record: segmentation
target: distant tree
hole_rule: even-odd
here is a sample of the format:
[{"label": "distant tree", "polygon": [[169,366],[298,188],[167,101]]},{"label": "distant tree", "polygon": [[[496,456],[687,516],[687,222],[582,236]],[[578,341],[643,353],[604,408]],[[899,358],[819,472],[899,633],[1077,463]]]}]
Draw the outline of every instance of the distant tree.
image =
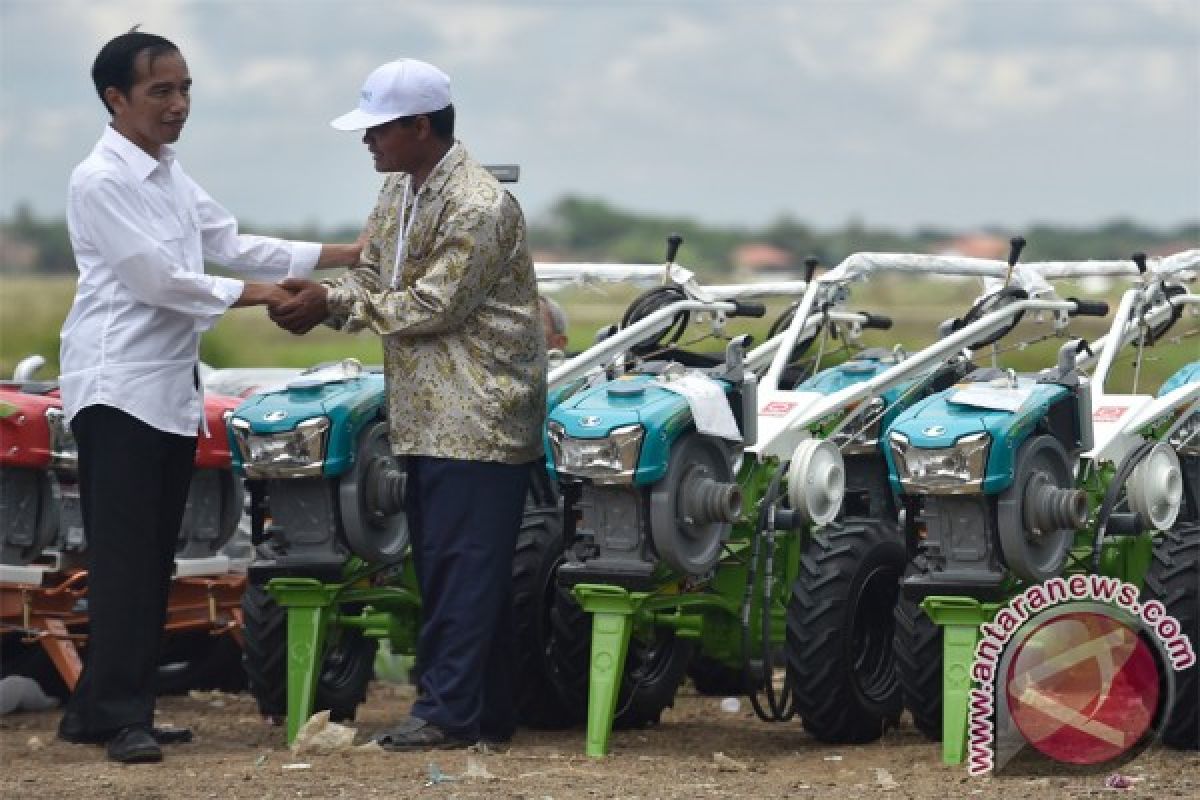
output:
[{"label": "distant tree", "polygon": [[[600,199],[568,194],[556,202],[541,218],[530,220],[529,237],[534,249],[555,251],[580,260],[640,262],[656,263],[664,258],[667,236],[675,232],[685,237],[678,261],[705,277],[725,276],[732,270],[731,255],[736,246],[751,242],[764,242],[791,252],[797,261],[814,254],[828,267],[857,251],[925,252],[963,232],[926,226],[907,234],[873,226],[861,219],[852,219],[838,229],[820,230],[786,213],[757,228],[703,224],[689,217],[648,214],[617,208]],[[1162,231],[1124,218],[1105,221],[1088,228],[1035,223],[1016,231],[989,231],[1005,237],[1018,233],[1028,239],[1025,260],[1048,259],[1127,258],[1132,252],[1200,247],[1200,220],[1189,220]],[[45,274],[74,274],[75,266],[64,219],[38,217],[27,203],[20,203],[8,218],[0,218],[0,233],[14,241],[29,244],[38,250],[34,272]],[[303,225],[285,229],[244,224],[242,230],[311,241],[351,241],[361,232],[353,225],[328,230],[311,221]],[[10,267],[0,263],[0,273],[13,272]]]}]

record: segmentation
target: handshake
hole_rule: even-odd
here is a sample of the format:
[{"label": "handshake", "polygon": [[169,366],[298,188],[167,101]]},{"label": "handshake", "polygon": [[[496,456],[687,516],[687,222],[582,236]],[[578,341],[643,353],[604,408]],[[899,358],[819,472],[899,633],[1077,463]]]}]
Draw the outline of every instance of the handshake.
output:
[{"label": "handshake", "polygon": [[266,305],[271,320],[285,330],[297,335],[305,334],[328,317],[327,287],[314,281],[295,278],[288,278],[278,284],[246,283],[242,295],[234,305],[241,307],[257,305]]}]

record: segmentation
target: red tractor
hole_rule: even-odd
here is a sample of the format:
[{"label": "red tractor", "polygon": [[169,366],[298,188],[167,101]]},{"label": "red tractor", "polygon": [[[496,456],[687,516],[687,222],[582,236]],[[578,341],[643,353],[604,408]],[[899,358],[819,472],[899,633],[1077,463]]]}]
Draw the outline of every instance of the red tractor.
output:
[{"label": "red tractor", "polygon": [[[81,667],[79,647],[86,647],[87,595],[86,550],[77,483],[77,455],[74,440],[64,419],[56,381],[33,380],[30,374],[43,362],[37,357],[24,361],[13,381],[0,381],[0,649],[0,668],[3,674],[24,674],[38,679],[46,691],[63,695],[76,683]],[[170,592],[162,659],[158,674],[160,692],[171,693],[196,688],[238,689],[245,683],[240,663],[240,599],[245,582],[244,565],[222,552],[238,530],[245,500],[240,482],[231,471],[225,420],[241,399],[206,394],[205,406],[208,434],[199,436],[192,483],[177,546],[176,575]]]}]

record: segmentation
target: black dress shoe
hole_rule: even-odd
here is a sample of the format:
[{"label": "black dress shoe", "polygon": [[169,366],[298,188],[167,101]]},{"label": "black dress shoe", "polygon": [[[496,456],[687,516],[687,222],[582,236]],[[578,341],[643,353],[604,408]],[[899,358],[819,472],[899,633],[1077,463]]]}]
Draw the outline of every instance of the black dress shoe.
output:
[{"label": "black dress shoe", "polygon": [[127,726],[119,731],[107,744],[107,755],[110,760],[127,764],[161,762],[163,755],[159,744],[155,739],[150,729],[144,726]]},{"label": "black dress shoe", "polygon": [[193,737],[192,729],[185,727],[163,727],[155,726],[151,729],[151,733],[156,742],[161,745],[192,742]]},{"label": "black dress shoe", "polygon": [[466,739],[454,736],[438,726],[423,719],[410,716],[394,726],[375,735],[372,740],[385,750],[399,752],[439,749],[453,749],[467,747],[473,743]]},{"label": "black dress shoe", "polygon": [[[57,732],[57,738],[63,741],[76,744],[105,744],[115,736],[112,732],[102,733],[96,733],[85,730],[77,717],[64,715]],[[190,728],[182,727],[163,727],[155,726],[149,731],[159,745],[185,743],[193,740],[193,734]]]}]

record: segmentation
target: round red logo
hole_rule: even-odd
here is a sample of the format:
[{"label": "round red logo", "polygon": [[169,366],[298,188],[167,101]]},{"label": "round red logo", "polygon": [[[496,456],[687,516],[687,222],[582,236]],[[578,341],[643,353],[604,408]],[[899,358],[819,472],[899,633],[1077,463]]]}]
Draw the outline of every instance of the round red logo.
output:
[{"label": "round red logo", "polygon": [[1117,758],[1137,745],[1152,725],[1159,705],[1160,679],[1158,665],[1149,647],[1136,631],[1109,615],[1082,611],[1060,615],[1036,627],[1020,645],[1009,665],[1006,690],[1012,718],[1023,737],[1044,755],[1064,763],[1095,765]]}]

